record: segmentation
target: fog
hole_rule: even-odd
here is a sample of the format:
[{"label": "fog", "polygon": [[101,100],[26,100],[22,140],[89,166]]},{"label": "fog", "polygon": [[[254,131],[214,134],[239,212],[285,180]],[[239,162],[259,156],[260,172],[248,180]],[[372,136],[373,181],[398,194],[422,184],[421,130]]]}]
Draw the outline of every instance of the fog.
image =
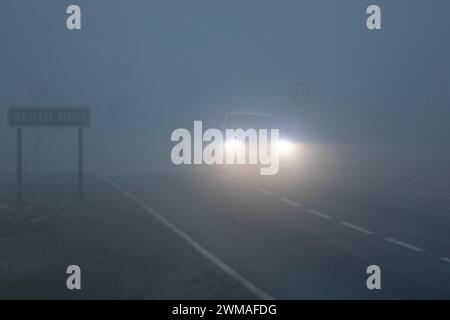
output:
[{"label": "fog", "polygon": [[[108,174],[153,173],[171,172],[175,169],[170,160],[170,132],[181,127],[191,129],[194,120],[202,120],[211,125],[226,110],[263,110],[274,114],[291,127],[297,139],[307,147],[308,168],[323,166],[332,170],[354,170],[385,175],[412,173],[438,179],[449,174],[450,100],[450,43],[447,35],[450,25],[448,1],[382,1],[382,31],[368,31],[365,25],[366,9],[371,1],[352,0],[342,1],[189,0],[75,1],[82,8],[82,31],[68,31],[65,26],[67,1],[41,1],[3,0],[0,8],[0,173],[13,173],[15,169],[15,131],[6,124],[7,109],[11,106],[89,106],[92,113],[91,127],[86,130],[86,170],[91,173]],[[71,129],[40,129],[25,129],[24,136],[25,173],[72,173],[76,167],[76,131]]]}]

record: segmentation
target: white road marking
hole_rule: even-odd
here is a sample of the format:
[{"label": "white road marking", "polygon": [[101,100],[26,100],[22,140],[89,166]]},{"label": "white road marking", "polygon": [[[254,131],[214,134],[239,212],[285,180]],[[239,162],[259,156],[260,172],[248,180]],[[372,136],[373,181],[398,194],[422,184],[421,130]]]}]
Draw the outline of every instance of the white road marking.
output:
[{"label": "white road marking", "polygon": [[260,192],[270,196],[274,196],[275,195],[271,192],[267,190],[260,188],[256,189]]},{"label": "white road marking", "polygon": [[410,199],[414,200],[414,201],[422,203],[430,206],[433,207],[446,210],[450,210],[450,207],[447,206],[442,204],[424,199],[417,198],[417,197],[406,194],[405,196]]},{"label": "white road marking", "polygon": [[263,300],[274,300],[274,298],[259,288],[237,272],[202,246],[199,243],[186,233],[174,225],[155,210],[150,207],[136,197],[118,184],[111,180],[105,177],[100,177],[105,181],[118,190],[138,205],[156,218],[169,229],[179,236],[184,240],[193,248],[203,256],[233,279],[258,297]]},{"label": "white road marking", "polygon": [[389,242],[403,247],[417,252],[424,252],[425,250],[419,247],[409,244],[393,238],[388,237],[383,239]]},{"label": "white road marking", "polygon": [[223,179],[231,180],[230,179],[232,178],[230,177],[225,175],[219,174],[217,176]]},{"label": "white road marking", "polygon": [[363,233],[369,235],[374,234],[374,232],[358,226],[347,222],[340,222],[340,224],[347,227],[352,229]]},{"label": "white road marking", "polygon": [[434,200],[435,203],[444,207],[449,208],[450,208],[450,203],[448,203],[444,201],[441,200],[437,201],[439,200]]},{"label": "white road marking", "polygon": [[450,258],[445,257],[441,257],[440,259],[445,262],[450,263]]},{"label": "white road marking", "polygon": [[240,184],[245,186],[249,187],[253,186],[251,184],[241,180],[237,179],[236,178],[236,182]]},{"label": "white road marking", "polygon": [[312,209],[307,209],[306,211],[310,213],[325,219],[329,219],[332,218],[328,215]]},{"label": "white road marking", "polygon": [[280,198],[280,200],[291,205],[295,207],[299,207],[302,205],[298,203],[297,203],[286,198]]}]

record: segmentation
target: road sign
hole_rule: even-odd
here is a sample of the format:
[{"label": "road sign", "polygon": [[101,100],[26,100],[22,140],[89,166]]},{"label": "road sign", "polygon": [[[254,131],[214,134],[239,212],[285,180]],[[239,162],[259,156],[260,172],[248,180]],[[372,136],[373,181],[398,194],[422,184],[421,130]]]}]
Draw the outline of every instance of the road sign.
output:
[{"label": "road sign", "polygon": [[89,109],[85,108],[48,108],[26,107],[14,107],[9,109],[9,125],[12,127],[75,127],[80,128],[89,126],[89,117],[90,119]]},{"label": "road sign", "polygon": [[22,127],[56,127],[58,128],[69,127],[78,129],[78,198],[81,203],[83,199],[84,169],[83,157],[83,128],[89,125],[90,116],[89,109],[80,107],[62,108],[53,108],[47,107],[43,108],[33,107],[11,107],[9,111],[8,121],[10,126],[17,128],[17,193],[18,203],[22,202],[23,185],[22,152]]}]

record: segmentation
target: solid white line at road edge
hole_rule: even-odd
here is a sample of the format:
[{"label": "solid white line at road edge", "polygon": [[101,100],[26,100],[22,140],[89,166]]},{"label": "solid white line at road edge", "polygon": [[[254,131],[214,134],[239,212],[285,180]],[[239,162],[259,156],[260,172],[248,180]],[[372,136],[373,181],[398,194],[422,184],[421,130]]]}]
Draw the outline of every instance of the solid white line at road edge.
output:
[{"label": "solid white line at road edge", "polygon": [[273,300],[275,299],[241,275],[221,260],[215,256],[202,246],[199,243],[186,233],[178,228],[156,211],[147,205],[125,189],[110,179],[105,177],[99,177],[121,192],[156,218],[168,228],[187,242],[193,248],[225,273],[259,298],[263,300]]}]

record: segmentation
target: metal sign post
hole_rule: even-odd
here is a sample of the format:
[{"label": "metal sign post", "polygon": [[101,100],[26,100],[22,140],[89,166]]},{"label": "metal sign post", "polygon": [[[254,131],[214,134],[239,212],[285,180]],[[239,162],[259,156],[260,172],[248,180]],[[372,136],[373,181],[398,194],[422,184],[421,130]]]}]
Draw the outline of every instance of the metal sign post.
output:
[{"label": "metal sign post", "polygon": [[63,128],[68,127],[77,128],[78,138],[78,188],[78,201],[83,202],[84,168],[84,153],[83,128],[89,126],[90,116],[89,109],[85,108],[23,108],[15,107],[9,109],[9,126],[17,128],[17,199],[20,204],[23,199],[23,169],[22,165],[23,161],[22,157],[22,129],[25,127],[50,127]]},{"label": "metal sign post", "polygon": [[83,202],[83,193],[84,177],[83,148],[83,128],[79,127],[81,128],[78,128],[78,198],[79,202]]},{"label": "metal sign post", "polygon": [[17,128],[17,199],[18,203],[22,203],[22,194],[23,190],[22,185],[23,181],[22,162],[22,128]]}]

